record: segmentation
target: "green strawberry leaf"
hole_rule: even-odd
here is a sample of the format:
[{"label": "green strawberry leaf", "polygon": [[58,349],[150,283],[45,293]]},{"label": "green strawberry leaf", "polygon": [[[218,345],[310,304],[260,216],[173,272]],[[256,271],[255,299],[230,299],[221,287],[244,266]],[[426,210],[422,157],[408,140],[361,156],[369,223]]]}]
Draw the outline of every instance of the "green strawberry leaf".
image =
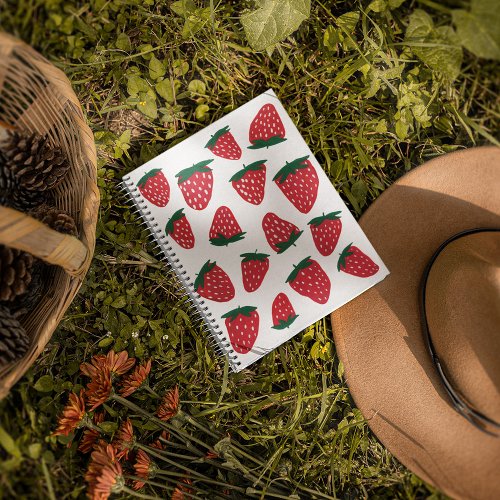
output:
[{"label": "green strawberry leaf", "polygon": [[313,262],[310,257],[311,256],[308,256],[298,263],[290,274],[286,280],[286,283],[291,282],[293,282],[296,278],[299,272],[313,264]]},{"label": "green strawberry leaf", "polygon": [[251,146],[248,147],[248,149],[255,149],[268,148],[274,145],[278,144],[287,140],[287,139],[280,136],[274,136],[266,140],[260,139],[258,139],[253,141]]},{"label": "green strawberry leaf", "polygon": [[320,225],[326,220],[337,220],[341,218],[339,214],[342,212],[340,211],[335,211],[337,212],[332,212],[325,215],[320,216],[313,218],[310,222],[309,220],[308,224],[316,227]]},{"label": "green strawberry leaf", "polygon": [[201,172],[209,172],[213,170],[206,166],[215,160],[210,159],[208,160],[204,160],[195,164],[191,167],[182,170],[175,175],[175,177],[178,177],[178,184],[183,183],[196,173]]},{"label": "green strawberry leaf", "polygon": [[240,255],[240,257],[243,257],[242,263],[246,262],[257,261],[264,261],[270,256],[269,254],[261,253],[257,253],[257,251],[253,253],[245,253]]},{"label": "green strawberry leaf", "polygon": [[231,243],[239,241],[243,239],[246,232],[240,232],[228,238],[219,232],[217,235],[218,236],[214,238],[210,238],[210,243],[215,246],[227,246]]},{"label": "green strawberry leaf", "polygon": [[184,212],[183,214],[184,208],[180,208],[182,209],[177,210],[168,221],[165,228],[165,234],[169,234],[174,232],[174,223],[179,220],[186,216],[185,215]]},{"label": "green strawberry leaf", "polygon": [[141,177],[137,183],[138,188],[144,188],[146,184],[149,179],[155,177],[158,172],[161,172],[161,169],[157,168],[158,169],[153,169],[148,172],[142,177]]},{"label": "green strawberry leaf", "polygon": [[228,126],[226,126],[221,129],[217,131],[214,135],[212,135],[210,140],[209,140],[205,146],[205,148],[211,149],[215,147],[216,144],[220,137],[221,137],[225,134],[230,130]]},{"label": "green strawberry leaf", "polygon": [[257,307],[251,306],[242,306],[244,307],[239,307],[228,312],[222,315],[221,318],[229,318],[230,322],[234,321],[239,315],[250,317],[251,313],[257,309]]},{"label": "green strawberry leaf", "polygon": [[276,253],[280,254],[287,250],[291,245],[295,246],[295,243],[300,236],[303,232],[304,231],[298,231],[300,232],[295,232],[291,233],[290,238],[286,241],[279,242],[274,245],[280,250]]},{"label": "green strawberry leaf", "polygon": [[273,181],[275,181],[280,184],[284,183],[289,175],[296,175],[297,171],[301,169],[308,168],[306,161],[309,157],[309,155],[302,157],[296,159],[291,162],[286,162],[285,166],[280,169],[277,174],[273,177]]},{"label": "green strawberry leaf", "polygon": [[353,254],[354,253],[349,251],[352,245],[352,243],[348,244],[341,253],[338,261],[337,268],[339,272],[343,269],[340,268],[345,268],[346,264],[346,258]]},{"label": "green strawberry leaf", "polygon": [[296,315],[290,314],[286,320],[280,319],[277,325],[270,327],[277,330],[282,330],[289,327],[295,320],[298,316],[298,315],[294,314]]},{"label": "green strawberry leaf", "polygon": [[237,172],[230,178],[229,182],[236,182],[240,180],[245,176],[247,172],[252,171],[260,171],[266,165],[264,165],[267,160],[261,160],[254,162],[246,166],[242,169]]},{"label": "green strawberry leaf", "polygon": [[258,9],[246,13],[241,16],[241,21],[248,41],[253,50],[262,51],[278,43],[297,30],[301,23],[309,17],[311,0],[259,0],[257,3]]},{"label": "green strawberry leaf", "polygon": [[193,287],[195,291],[199,289],[200,288],[204,288],[205,280],[205,276],[216,266],[216,262],[210,262],[210,260],[208,260],[202,267],[199,272],[194,282]]}]

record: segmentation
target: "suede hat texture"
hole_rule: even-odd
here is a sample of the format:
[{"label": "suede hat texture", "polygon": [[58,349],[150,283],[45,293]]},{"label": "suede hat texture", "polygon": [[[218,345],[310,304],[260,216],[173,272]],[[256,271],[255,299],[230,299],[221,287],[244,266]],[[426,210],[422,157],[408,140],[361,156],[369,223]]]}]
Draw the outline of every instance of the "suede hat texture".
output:
[{"label": "suede hat texture", "polygon": [[[344,364],[346,380],[356,404],[381,442],[405,465],[423,479],[453,498],[476,499],[500,498],[500,432],[496,435],[483,432],[456,411],[430,356],[421,324],[419,294],[423,273],[430,259],[442,243],[457,233],[475,228],[500,228],[500,147],[479,147],[443,155],[415,168],[392,185],[373,203],[361,218],[360,224],[391,273],[386,279],[330,315],[337,353]],[[425,297],[428,323],[434,346],[453,385],[473,407],[500,423],[500,237],[498,232],[480,232],[456,240],[446,247],[436,260],[428,277]]]}]

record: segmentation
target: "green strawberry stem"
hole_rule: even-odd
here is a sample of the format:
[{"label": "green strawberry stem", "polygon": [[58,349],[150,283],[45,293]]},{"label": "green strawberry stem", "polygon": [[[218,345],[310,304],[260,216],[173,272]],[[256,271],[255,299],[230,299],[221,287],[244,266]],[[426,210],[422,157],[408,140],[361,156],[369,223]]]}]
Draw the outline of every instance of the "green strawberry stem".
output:
[{"label": "green strawberry stem", "polygon": [[242,262],[259,261],[264,261],[271,255],[262,253],[257,253],[257,249],[254,253],[245,253],[240,255],[240,257],[244,257],[243,258]]},{"label": "green strawberry stem", "polygon": [[301,270],[305,269],[313,264],[313,262],[310,257],[311,256],[309,256],[300,261],[296,266],[292,266],[295,267],[286,280],[286,283],[294,281]]},{"label": "green strawberry stem", "polygon": [[350,244],[346,246],[342,252],[341,251],[337,266],[338,271],[340,271],[344,268],[346,267],[346,261],[347,257],[348,257],[354,253],[350,251],[352,244],[351,242]]},{"label": "green strawberry stem", "polygon": [[205,146],[205,148],[212,149],[214,148],[216,144],[220,137],[221,137],[225,134],[230,130],[228,126],[225,126],[214,134],[212,135],[210,140],[209,140]]},{"label": "green strawberry stem", "polygon": [[179,184],[183,183],[196,173],[201,172],[201,173],[213,170],[206,166],[215,160],[210,159],[208,160],[204,160],[195,164],[191,167],[182,170],[174,176],[179,178],[178,183]]},{"label": "green strawberry stem", "polygon": [[165,232],[166,234],[170,234],[174,232],[174,223],[181,219],[185,217],[185,216],[184,212],[183,214],[184,208],[180,208],[182,209],[177,210],[168,221],[165,228]]},{"label": "green strawberry stem", "polygon": [[303,232],[304,231],[301,231],[297,232],[292,232],[289,239],[288,240],[276,243],[275,246],[279,249],[277,253],[280,254],[284,252],[291,246],[295,246],[295,243],[300,236]]},{"label": "green strawberry stem", "polygon": [[228,238],[219,232],[217,235],[218,236],[214,238],[210,238],[210,243],[215,246],[226,246],[230,244],[231,243],[239,241],[243,239],[246,232],[240,232]]},{"label": "green strawberry stem", "polygon": [[240,180],[245,176],[247,172],[252,171],[258,171],[262,170],[262,168],[267,160],[264,160],[260,161],[260,160],[247,165],[247,166],[243,165],[244,168],[235,173],[230,179],[229,182],[236,182]]},{"label": "green strawberry stem", "polygon": [[276,181],[280,184],[284,183],[288,176],[296,174],[298,170],[308,168],[306,161],[309,157],[309,155],[302,157],[296,159],[291,162],[286,162],[285,166],[281,168],[275,176],[274,175],[273,181]]},{"label": "green strawberry stem", "polygon": [[199,288],[204,288],[205,276],[215,267],[216,263],[215,261],[211,263],[209,259],[201,268],[193,285],[195,292]]},{"label": "green strawberry stem", "polygon": [[232,310],[222,315],[221,318],[229,318],[230,322],[234,321],[239,315],[244,315],[242,316],[250,317],[252,312],[256,310],[257,308],[258,307],[250,306],[242,306],[244,307],[239,307]]},{"label": "green strawberry stem", "polygon": [[295,320],[298,316],[297,314],[293,315],[294,314],[290,314],[286,320],[282,319],[280,319],[277,325],[272,326],[272,328],[278,330],[282,330],[289,327]]},{"label": "green strawberry stem", "polygon": [[339,214],[342,212],[340,211],[335,211],[337,212],[332,212],[325,215],[324,213],[320,216],[314,218],[310,221],[308,223],[309,225],[316,226],[316,227],[320,225],[326,220],[338,220],[341,218]]},{"label": "green strawberry stem", "polygon": [[287,139],[278,135],[270,138],[266,140],[260,139],[258,139],[254,141],[252,141],[252,146],[249,146],[248,149],[255,149],[268,148],[274,145],[278,144],[287,140]]},{"label": "green strawberry stem", "polygon": [[149,179],[153,178],[158,174],[156,173],[161,172],[161,169],[157,168],[153,169],[148,172],[142,177],[141,177],[137,183],[138,188],[143,188],[146,184]]}]

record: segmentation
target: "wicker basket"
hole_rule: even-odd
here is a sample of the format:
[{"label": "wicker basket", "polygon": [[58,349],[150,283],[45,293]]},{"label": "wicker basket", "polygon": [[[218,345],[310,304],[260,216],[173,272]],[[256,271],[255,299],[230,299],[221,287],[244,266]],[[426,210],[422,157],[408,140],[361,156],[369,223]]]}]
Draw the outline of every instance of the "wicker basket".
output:
[{"label": "wicker basket", "polygon": [[48,263],[60,266],[52,268],[45,284],[46,293],[35,309],[24,317],[23,324],[30,337],[30,347],[23,358],[0,370],[0,399],[4,397],[12,387],[34,362],[45,346],[80,287],[91,261],[95,245],[95,232],[99,203],[99,194],[96,182],[96,154],[93,136],[84,118],[80,104],[65,75],[29,46],[7,34],[0,33],[0,120],[21,131],[47,134],[53,144],[61,147],[69,159],[71,167],[63,182],[55,190],[56,206],[68,212],[75,219],[79,232],[79,239],[50,229],[38,221],[15,210],[0,206],[0,243],[29,252]]}]

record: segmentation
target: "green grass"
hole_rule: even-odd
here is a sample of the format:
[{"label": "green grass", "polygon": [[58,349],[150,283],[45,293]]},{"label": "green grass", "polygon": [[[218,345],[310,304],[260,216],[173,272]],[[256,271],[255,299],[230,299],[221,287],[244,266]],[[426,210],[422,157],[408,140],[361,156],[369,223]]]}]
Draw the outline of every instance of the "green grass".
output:
[{"label": "green grass", "polygon": [[[425,65],[403,41],[409,17],[417,6],[429,12],[438,26],[451,24],[446,8],[454,2],[408,1],[392,12],[368,12],[366,2],[314,2],[311,18],[271,53],[255,53],[247,46],[238,17],[251,2],[204,2],[214,10],[198,11],[188,22],[173,14],[167,3],[148,0],[94,0],[88,3],[71,0],[7,0],[2,17],[3,28],[21,37],[66,72],[74,86],[96,138],[99,155],[99,183],[102,198],[95,258],[83,287],[42,356],[0,405],[1,439],[0,496],[6,498],[84,498],[86,460],[63,440],[49,437],[70,390],[77,391],[85,382],[78,374],[78,365],[96,353],[125,349],[140,359],[155,357],[150,384],[158,393],[179,383],[183,409],[265,459],[268,469],[336,498],[416,498],[441,496],[399,463],[375,438],[352,400],[333,346],[329,319],[322,320],[241,373],[225,377],[224,366],[216,361],[199,324],[188,316],[173,276],[154,256],[146,235],[119,194],[117,184],[121,176],[267,89],[273,88],[326,172],[357,217],[396,178],[428,159],[456,149],[491,143],[498,128],[498,64],[465,54],[459,77],[451,82]],[[340,32],[336,19],[351,10],[360,13],[355,29]],[[331,42],[341,32],[345,40]],[[5,433],[15,440],[13,448]]]}]

